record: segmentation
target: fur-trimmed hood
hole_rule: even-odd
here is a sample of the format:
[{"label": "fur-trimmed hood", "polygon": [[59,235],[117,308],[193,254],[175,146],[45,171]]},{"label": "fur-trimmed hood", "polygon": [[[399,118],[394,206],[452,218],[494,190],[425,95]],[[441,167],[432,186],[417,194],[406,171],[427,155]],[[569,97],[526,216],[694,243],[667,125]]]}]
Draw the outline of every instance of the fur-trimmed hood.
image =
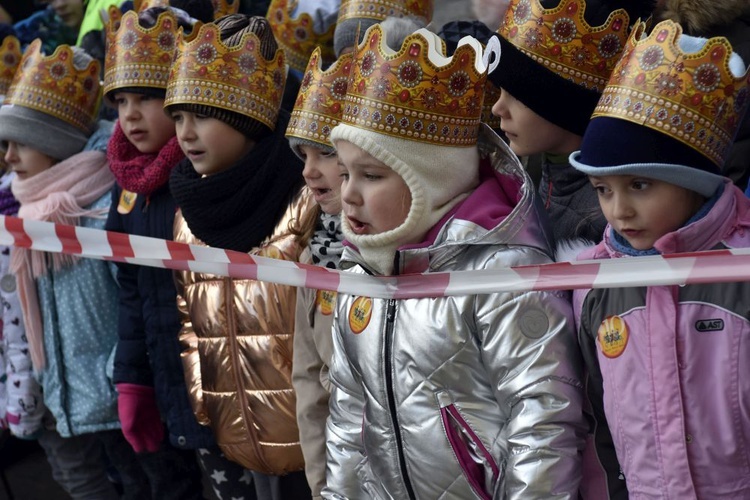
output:
[{"label": "fur-trimmed hood", "polygon": [[704,35],[714,28],[729,24],[744,15],[750,15],[750,3],[746,0],[665,0],[659,16],[660,20],[670,19],[679,23],[685,28],[686,32],[695,35]]}]

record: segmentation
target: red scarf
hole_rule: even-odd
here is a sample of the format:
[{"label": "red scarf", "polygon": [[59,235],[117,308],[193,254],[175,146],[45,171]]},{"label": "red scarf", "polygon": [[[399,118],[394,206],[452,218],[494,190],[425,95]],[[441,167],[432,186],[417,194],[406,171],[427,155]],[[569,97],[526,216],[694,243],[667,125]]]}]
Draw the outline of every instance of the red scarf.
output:
[{"label": "red scarf", "polygon": [[140,194],[149,195],[168,182],[170,173],[174,166],[185,157],[179,145],[176,137],[172,137],[161,149],[158,153],[148,154],[141,153],[128,139],[122,130],[118,121],[115,125],[114,130],[107,147],[107,156],[110,164],[110,168],[120,186],[126,190]]}]

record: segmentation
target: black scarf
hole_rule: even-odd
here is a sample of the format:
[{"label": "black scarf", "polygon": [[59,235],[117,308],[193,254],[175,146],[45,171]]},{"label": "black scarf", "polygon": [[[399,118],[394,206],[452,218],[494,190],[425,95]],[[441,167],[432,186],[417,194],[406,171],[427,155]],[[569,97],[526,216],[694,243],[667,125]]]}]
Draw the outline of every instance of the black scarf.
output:
[{"label": "black scarf", "polygon": [[260,140],[247,155],[225,171],[204,178],[197,173],[189,159],[182,160],[173,170],[170,177],[170,189],[192,233],[209,246],[245,252],[249,252],[269,237],[291,201],[304,183],[302,176],[303,164],[292,151],[284,137],[289,115],[281,112],[274,133]]}]

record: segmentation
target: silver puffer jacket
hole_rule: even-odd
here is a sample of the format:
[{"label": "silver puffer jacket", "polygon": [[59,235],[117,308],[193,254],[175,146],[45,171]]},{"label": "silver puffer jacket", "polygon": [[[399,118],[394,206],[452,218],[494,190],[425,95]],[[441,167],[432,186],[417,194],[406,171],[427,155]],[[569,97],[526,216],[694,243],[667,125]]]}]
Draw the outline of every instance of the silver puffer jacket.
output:
[{"label": "silver puffer jacket", "polygon": [[[503,293],[430,299],[386,300],[340,295],[334,325],[334,353],[330,374],[334,386],[327,429],[327,484],[322,497],[332,499],[538,499],[576,499],[580,477],[580,454],[586,429],[582,415],[581,365],[575,339],[569,295],[560,292],[540,293]],[[485,128],[479,145],[484,157],[480,186],[464,201],[428,247],[400,251],[397,260],[399,273],[490,269],[551,262],[530,180],[514,156],[494,133]],[[370,273],[357,252],[348,247],[341,262],[350,264],[352,272]]]}]

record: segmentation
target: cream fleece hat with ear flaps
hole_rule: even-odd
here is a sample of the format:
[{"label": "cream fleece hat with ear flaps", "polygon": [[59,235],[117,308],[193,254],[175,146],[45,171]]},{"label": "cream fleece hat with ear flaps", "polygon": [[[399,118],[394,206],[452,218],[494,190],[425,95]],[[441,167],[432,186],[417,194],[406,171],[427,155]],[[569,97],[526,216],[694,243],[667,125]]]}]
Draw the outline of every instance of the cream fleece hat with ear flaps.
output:
[{"label": "cream fleece hat with ear flaps", "polygon": [[439,146],[381,134],[341,123],[331,131],[331,140],[335,143],[345,141],[352,143],[389,167],[402,177],[410,191],[412,200],[410,209],[403,223],[394,229],[379,234],[361,235],[353,233],[346,217],[342,217],[342,227],[346,240],[355,245],[367,263],[377,271],[385,275],[392,274],[396,249],[407,244],[420,243],[427,232],[457,204],[464,199],[478,184],[479,153],[476,145],[469,147],[459,147]]}]

